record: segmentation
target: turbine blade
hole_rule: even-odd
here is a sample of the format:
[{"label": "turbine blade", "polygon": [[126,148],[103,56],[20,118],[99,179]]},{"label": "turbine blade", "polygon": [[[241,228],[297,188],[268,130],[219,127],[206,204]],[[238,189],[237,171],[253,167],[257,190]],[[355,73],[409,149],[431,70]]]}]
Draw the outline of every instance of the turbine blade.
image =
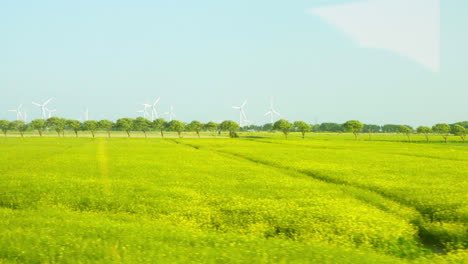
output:
[{"label": "turbine blade", "polygon": [[153,106],[156,106],[159,102],[161,98],[159,96],[153,104]]},{"label": "turbine blade", "polygon": [[268,112],[263,115],[266,116],[272,113],[273,112],[269,111]]},{"label": "turbine blade", "polygon": [[43,104],[44,106],[51,102],[53,99],[54,98],[51,98],[49,99]]},{"label": "turbine blade", "polygon": [[34,102],[31,103],[37,106],[42,107],[42,105],[38,103]]},{"label": "turbine blade", "polygon": [[247,103],[248,99],[246,99],[241,106],[241,108],[245,106]]}]

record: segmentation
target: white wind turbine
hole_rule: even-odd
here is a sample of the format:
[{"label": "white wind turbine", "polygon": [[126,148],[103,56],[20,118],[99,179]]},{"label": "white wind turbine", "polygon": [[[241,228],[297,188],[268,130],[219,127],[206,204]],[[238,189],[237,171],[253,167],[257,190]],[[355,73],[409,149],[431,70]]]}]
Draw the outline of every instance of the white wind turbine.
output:
[{"label": "white wind turbine", "polygon": [[251,122],[248,120],[247,119],[244,109],[247,103],[247,98],[242,104],[241,106],[232,106],[233,109],[235,109],[239,110],[240,113],[239,122],[240,127],[246,126],[244,125]]},{"label": "white wind turbine", "polygon": [[142,114],[142,117],[146,118],[146,110],[140,110],[136,111],[136,113],[141,114]]},{"label": "white wind turbine", "polygon": [[42,119],[46,119],[47,117],[46,111],[46,107],[48,103],[54,99],[52,98],[49,99],[42,104],[36,103],[37,102],[33,102],[31,103],[37,106],[42,108],[41,109]]},{"label": "white wind turbine", "polygon": [[[144,106],[144,110],[142,110],[143,116],[145,118],[149,118],[150,115],[149,114],[147,110],[147,109],[152,107],[152,105],[144,103],[141,103],[139,104]],[[136,111],[139,113],[140,113],[140,111]]]},{"label": "white wind turbine", "polygon": [[172,121],[175,117],[176,119],[176,116],[173,111],[173,107],[171,104],[170,109],[170,111],[169,112],[165,112],[162,114],[169,115],[169,121]]},{"label": "white wind turbine", "polygon": [[52,117],[52,113],[56,112],[58,110],[54,109],[53,110],[46,108],[48,107],[45,108],[48,113],[48,118],[51,118]]},{"label": "white wind turbine", "polygon": [[281,114],[274,109],[273,102],[273,97],[271,97],[270,102],[270,107],[268,112],[263,115],[265,116],[270,115],[270,120],[273,125],[274,120],[274,116],[277,115],[277,116],[281,116]]},{"label": "white wind turbine", "polygon": [[150,121],[154,121],[155,118],[159,118],[159,114],[156,107],[157,107],[158,104],[161,98],[159,97],[158,97],[153,104],[152,106],[151,104],[151,118],[152,120]]},{"label": "white wind turbine", "polygon": [[18,120],[22,120],[23,118],[22,112],[21,111],[23,104],[20,104],[17,109],[9,110],[6,111],[11,112],[15,112],[16,114],[17,121]]}]

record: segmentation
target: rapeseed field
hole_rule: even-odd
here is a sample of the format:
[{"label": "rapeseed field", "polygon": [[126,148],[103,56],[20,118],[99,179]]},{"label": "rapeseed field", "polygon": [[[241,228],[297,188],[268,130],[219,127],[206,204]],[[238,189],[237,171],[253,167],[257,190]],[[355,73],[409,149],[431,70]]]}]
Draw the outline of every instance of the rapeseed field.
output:
[{"label": "rapeseed field", "polygon": [[468,149],[461,144],[408,143],[403,140],[388,140],[382,135],[370,141],[355,141],[349,136],[324,135],[302,139],[293,136],[288,139],[266,133],[254,136],[246,135],[238,139],[218,138],[117,138],[0,138],[0,263],[464,263],[467,258],[467,207]]}]

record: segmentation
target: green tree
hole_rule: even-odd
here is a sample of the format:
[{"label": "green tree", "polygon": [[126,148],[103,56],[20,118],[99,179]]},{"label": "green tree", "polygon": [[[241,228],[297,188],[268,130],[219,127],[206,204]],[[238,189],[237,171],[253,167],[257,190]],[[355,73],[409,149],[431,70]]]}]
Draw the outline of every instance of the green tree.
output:
[{"label": "green tree", "polygon": [[459,125],[465,128],[466,129],[468,129],[468,121],[461,121],[463,122],[458,122],[453,124],[453,127],[455,125]]},{"label": "green tree", "polygon": [[450,134],[451,129],[450,125],[449,125],[445,123],[441,123],[434,125],[432,128],[433,132],[434,132],[440,135],[444,138],[446,144],[447,143],[448,138]]},{"label": "green tree", "polygon": [[430,127],[424,126],[419,126],[417,129],[417,133],[420,134],[424,134],[426,138],[426,141],[429,142],[429,135],[432,131]]},{"label": "green tree", "polygon": [[343,132],[343,127],[341,124],[333,123],[323,123],[319,125],[316,126],[318,127],[317,130],[321,132]]},{"label": "green tree", "polygon": [[46,127],[45,120],[41,119],[35,119],[30,122],[30,126],[34,129],[38,131],[39,134],[42,138],[42,134],[44,130]]},{"label": "green tree", "polygon": [[362,131],[364,133],[368,133],[369,137],[369,141],[370,140],[372,139],[372,135],[373,133],[377,133],[381,131],[381,127],[379,125],[369,124],[364,124]]},{"label": "green tree", "polygon": [[273,124],[271,123],[267,123],[263,125],[262,128],[263,131],[272,131],[273,129]]},{"label": "green tree", "polygon": [[162,118],[161,118],[154,120],[152,125],[155,130],[159,130],[162,138],[163,137],[164,137],[163,129],[164,131],[164,129],[167,125],[166,121]]},{"label": "green tree", "polygon": [[405,125],[401,125],[398,127],[398,131],[401,133],[406,134],[406,135],[408,138],[409,143],[411,140],[411,134],[413,131],[411,128]]},{"label": "green tree", "polygon": [[134,123],[132,118],[121,118],[117,120],[116,125],[118,128],[127,133],[128,137],[130,137],[130,132],[133,128]]},{"label": "green tree", "polygon": [[168,124],[169,129],[172,131],[176,131],[181,139],[182,135],[181,133],[184,131],[185,127],[185,123],[177,120],[173,120],[168,123]]},{"label": "green tree", "polygon": [[10,122],[6,120],[0,120],[0,129],[4,134],[4,136],[7,136],[7,131],[9,130],[10,126]]},{"label": "green tree", "polygon": [[212,132],[214,135],[214,133],[218,128],[218,124],[214,122],[210,121],[211,122],[206,123],[204,126],[205,129]]},{"label": "green tree", "polygon": [[151,128],[152,122],[149,120],[143,117],[139,117],[134,120],[134,129],[143,132],[145,136],[146,139],[147,137],[147,131]]},{"label": "green tree", "polygon": [[203,123],[199,122],[201,121],[194,120],[196,121],[193,121],[187,125],[187,130],[191,131],[195,131],[200,139],[200,132],[204,127]]},{"label": "green tree", "polygon": [[51,129],[55,130],[57,133],[59,137],[61,132],[63,136],[63,134],[66,126],[66,120],[62,118],[54,117],[52,117],[46,120],[46,126]]},{"label": "green tree", "polygon": [[386,124],[382,126],[382,132],[387,133],[394,133],[398,132],[398,129],[399,125],[391,124]]},{"label": "green tree", "polygon": [[376,133],[380,132],[381,128],[379,125],[369,124],[364,124],[362,131],[364,133]]},{"label": "green tree", "polygon": [[109,139],[111,136],[111,132],[114,125],[112,121],[106,120],[101,120],[100,122],[99,120],[98,127],[101,129],[107,132]]},{"label": "green tree", "polygon": [[363,129],[363,125],[360,121],[356,120],[350,120],[343,124],[343,127],[346,131],[351,132],[354,134],[356,141],[358,138],[358,133]]},{"label": "green tree", "polygon": [[287,138],[288,135],[290,131],[294,126],[293,124],[292,124],[288,121],[284,119],[279,119],[281,120],[276,121],[273,126],[273,129],[276,130],[282,131],[286,138]]},{"label": "green tree", "polygon": [[70,120],[72,119],[68,120],[67,120],[66,124],[69,129],[73,130],[76,136],[77,138],[78,136],[78,132],[82,127],[82,125],[80,121],[76,120]]},{"label": "green tree", "polygon": [[90,131],[94,139],[95,136],[95,133],[98,128],[98,122],[94,120],[88,120],[83,122],[83,130],[85,130]]},{"label": "green tree", "polygon": [[17,120],[10,123],[10,129],[14,130],[18,130],[19,134],[20,132],[21,137],[23,137],[25,132],[27,128],[27,126],[24,121],[20,120]]},{"label": "green tree", "polygon": [[466,134],[466,128],[458,124],[453,126],[452,131],[453,133],[461,138],[463,142],[465,142]]},{"label": "green tree", "polygon": [[309,126],[313,126],[312,127],[311,131],[314,132],[320,132],[320,125],[318,124],[314,125],[312,124]]},{"label": "green tree", "polygon": [[232,138],[238,137],[237,133],[236,133],[240,128],[239,124],[234,121],[228,120],[224,121],[219,125],[220,130],[227,131],[229,132],[229,136]]},{"label": "green tree", "polygon": [[294,126],[296,129],[302,133],[302,138],[305,138],[305,134],[306,132],[310,132],[312,128],[311,125],[307,124],[306,122],[300,121],[296,121],[295,123],[294,121]]}]

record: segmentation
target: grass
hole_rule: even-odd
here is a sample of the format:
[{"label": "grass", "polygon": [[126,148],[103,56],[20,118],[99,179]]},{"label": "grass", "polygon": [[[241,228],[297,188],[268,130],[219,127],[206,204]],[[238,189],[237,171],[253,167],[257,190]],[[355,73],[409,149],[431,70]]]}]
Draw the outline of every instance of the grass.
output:
[{"label": "grass", "polygon": [[195,139],[188,135],[182,140],[170,134],[168,139],[150,138],[54,138],[50,137],[0,138],[0,263],[344,263],[463,263],[466,257],[467,236],[466,169],[468,149],[464,145],[433,143],[405,143],[395,136],[374,136],[373,141],[353,141],[351,135],[319,135],[302,140],[295,134],[287,140],[276,134],[266,133],[238,139],[210,138]]}]

